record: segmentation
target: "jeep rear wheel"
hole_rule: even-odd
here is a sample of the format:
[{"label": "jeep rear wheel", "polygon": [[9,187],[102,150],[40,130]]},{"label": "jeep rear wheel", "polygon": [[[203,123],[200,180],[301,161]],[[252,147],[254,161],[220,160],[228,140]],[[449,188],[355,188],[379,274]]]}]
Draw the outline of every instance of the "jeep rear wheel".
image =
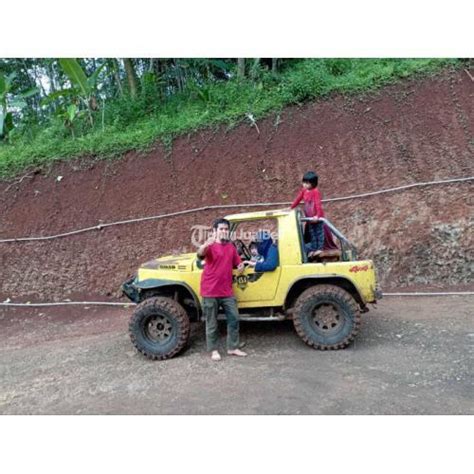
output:
[{"label": "jeep rear wheel", "polygon": [[304,291],[296,300],[293,315],[293,323],[296,331],[306,344],[316,349],[324,350],[341,349],[349,345],[355,337],[360,327],[360,312],[357,304],[353,297],[345,290],[335,285],[316,285]]},{"label": "jeep rear wheel", "polygon": [[179,353],[186,345],[189,339],[190,327],[189,317],[181,305],[169,298],[163,297],[153,297],[147,299],[137,306],[129,322],[129,332],[131,340],[136,349],[148,358],[155,360],[162,360],[170,358]]}]

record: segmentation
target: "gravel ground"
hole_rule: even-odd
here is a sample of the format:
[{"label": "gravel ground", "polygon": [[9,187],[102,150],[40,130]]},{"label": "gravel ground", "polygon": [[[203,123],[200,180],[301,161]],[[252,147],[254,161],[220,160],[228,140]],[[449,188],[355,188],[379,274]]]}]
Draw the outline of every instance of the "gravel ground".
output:
[{"label": "gravel ground", "polygon": [[130,309],[95,307],[64,307],[45,309],[0,308],[0,414],[474,414],[473,385],[474,299],[470,297],[387,298],[363,317],[362,329],[353,346],[341,351],[325,352],[309,349],[297,336],[290,322],[270,323],[241,323],[241,335],[250,356],[246,359],[226,357],[220,362],[212,362],[205,350],[204,329],[201,324],[193,325],[189,350],[165,363],[148,361],[136,352],[130,342],[127,331]]}]

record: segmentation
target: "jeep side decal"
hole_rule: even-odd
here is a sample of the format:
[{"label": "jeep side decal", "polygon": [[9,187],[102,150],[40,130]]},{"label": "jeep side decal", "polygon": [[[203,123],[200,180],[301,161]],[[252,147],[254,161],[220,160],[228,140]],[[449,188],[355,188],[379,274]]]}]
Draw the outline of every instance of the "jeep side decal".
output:
[{"label": "jeep side decal", "polygon": [[351,267],[349,270],[350,272],[357,273],[361,271],[367,271],[369,270],[369,266],[368,265],[360,266],[356,266],[358,265]]},{"label": "jeep side decal", "polygon": [[248,283],[252,283],[258,281],[256,280],[260,279],[263,274],[264,273],[260,272],[258,273],[254,273],[247,275],[233,275],[233,284],[237,284],[238,287],[243,291],[247,288],[248,284]]}]

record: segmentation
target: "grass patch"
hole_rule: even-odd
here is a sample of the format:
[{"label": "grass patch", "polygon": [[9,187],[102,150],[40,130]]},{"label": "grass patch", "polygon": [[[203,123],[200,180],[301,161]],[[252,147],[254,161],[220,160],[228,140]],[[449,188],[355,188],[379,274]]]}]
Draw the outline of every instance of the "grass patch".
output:
[{"label": "grass patch", "polygon": [[163,100],[147,95],[132,100],[128,97],[106,102],[103,122],[101,112],[97,114],[94,128],[81,127],[74,140],[59,121],[53,119],[44,125],[24,126],[14,136],[11,142],[0,144],[0,178],[10,178],[33,166],[41,166],[59,160],[82,156],[113,157],[131,150],[143,151],[151,148],[159,140],[169,147],[175,137],[206,127],[222,124],[231,127],[246,119],[248,113],[259,119],[288,105],[299,104],[335,93],[352,94],[372,91],[384,85],[412,76],[433,74],[445,67],[459,67],[459,60],[451,59],[306,59],[291,61],[279,75],[261,69],[254,79],[241,81],[234,79],[197,85],[189,84],[185,91]]}]

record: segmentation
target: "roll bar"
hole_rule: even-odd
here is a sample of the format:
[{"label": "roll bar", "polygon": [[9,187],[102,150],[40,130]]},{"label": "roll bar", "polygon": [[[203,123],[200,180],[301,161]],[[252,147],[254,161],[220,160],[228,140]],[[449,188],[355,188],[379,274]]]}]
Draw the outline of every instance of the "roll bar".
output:
[{"label": "roll bar", "polygon": [[[352,260],[357,258],[358,250],[328,219],[324,218],[319,218],[319,222],[320,221],[327,225],[331,231],[339,240],[341,245],[341,249],[344,257],[343,260]],[[300,217],[300,222],[308,222],[312,221],[312,218]],[[347,254],[349,250],[350,254]]]}]

